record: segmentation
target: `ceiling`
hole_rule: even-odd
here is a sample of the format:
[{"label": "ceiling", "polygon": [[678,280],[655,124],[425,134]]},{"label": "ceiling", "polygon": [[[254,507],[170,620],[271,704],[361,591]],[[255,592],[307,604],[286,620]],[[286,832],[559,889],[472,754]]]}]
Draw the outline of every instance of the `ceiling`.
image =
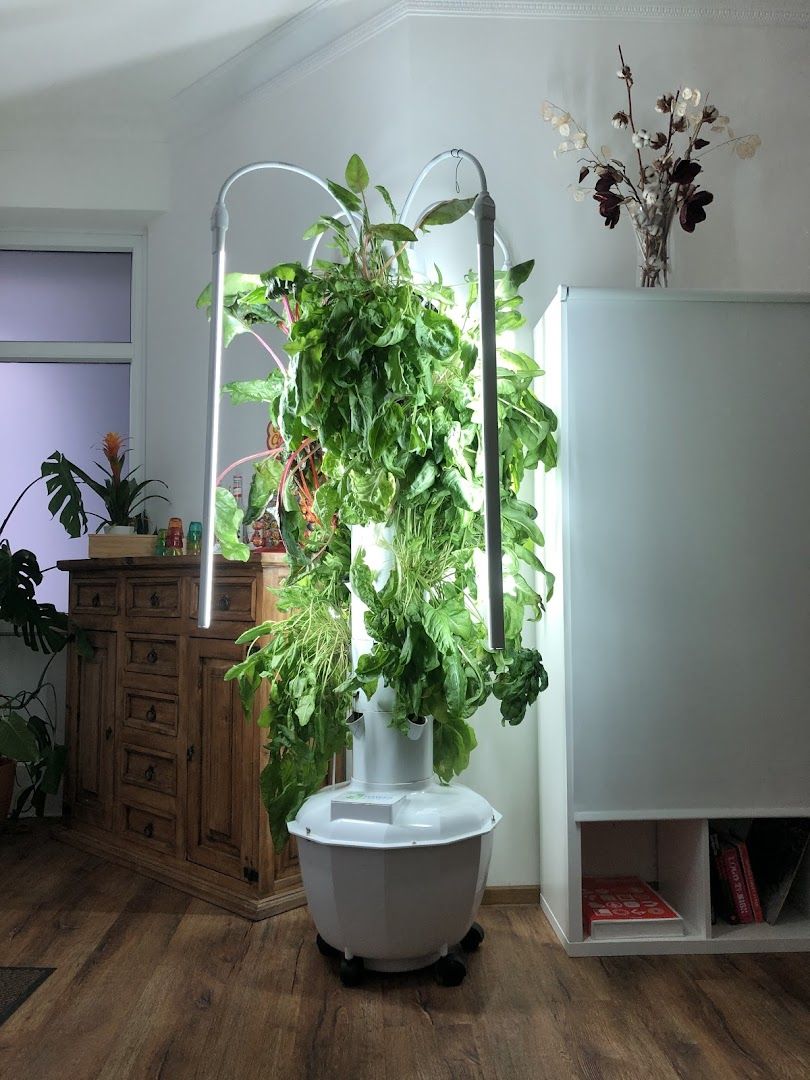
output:
[{"label": "ceiling", "polygon": [[69,0],[0,0],[0,109],[6,121],[10,115],[88,112],[113,114],[158,111],[165,107],[176,95],[306,9],[315,6],[311,0]]}]

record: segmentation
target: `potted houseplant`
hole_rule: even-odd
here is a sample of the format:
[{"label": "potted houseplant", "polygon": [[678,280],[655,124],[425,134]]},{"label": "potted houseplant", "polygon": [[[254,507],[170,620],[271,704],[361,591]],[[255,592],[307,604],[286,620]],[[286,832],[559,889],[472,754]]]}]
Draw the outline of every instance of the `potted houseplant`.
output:
[{"label": "potted houseplant", "polygon": [[[54,657],[73,639],[83,654],[89,654],[90,646],[83,632],[52,604],[38,601],[36,593],[44,574],[34,553],[26,549],[13,549],[3,534],[14,511],[23,497],[44,476],[40,476],[23,490],[0,525],[0,623],[6,623],[30,650],[49,656],[33,689],[10,694],[0,685],[0,822],[6,818],[11,802],[18,762],[24,767],[27,777],[11,815],[14,820],[31,807],[40,817],[44,812],[46,796],[58,790],[65,762],[65,747],[57,742],[53,707],[55,699],[54,688],[47,680],[47,674]],[[65,508],[66,520],[72,520],[82,502],[71,498]]]},{"label": "potted houseplant", "polygon": [[102,530],[111,535],[130,535],[136,531],[136,522],[147,501],[151,499],[169,500],[163,495],[145,492],[149,485],[156,484],[167,485],[161,480],[136,480],[135,474],[139,466],[124,473],[124,466],[129,449],[125,447],[125,441],[118,433],[108,432],[102,441],[101,448],[105,461],[96,465],[105,476],[104,480],[95,479],[56,450],[43,465],[43,473],[46,477],[49,492],[54,496],[51,506],[52,511],[63,505],[68,495],[75,500],[81,484],[98,496],[104,505],[105,515],[85,512],[82,504],[80,510],[82,531],[87,531],[87,515],[99,518],[96,533]]},{"label": "potted houseplant", "polygon": [[[393,220],[377,224],[370,216],[368,171],[355,154],[346,168],[345,185],[328,184],[349,222],[323,216],[305,236],[329,233],[342,259],[305,266],[288,262],[259,275],[235,274],[225,278],[224,341],[266,323],[286,334],[287,363],[274,355],[275,367],[266,380],[230,383],[224,388],[235,402],[264,402],[283,443],[256,461],[249,504],[256,510],[274,494],[279,476],[267,462],[283,461],[277,503],[291,571],[277,599],[286,620],[254,628],[237,639],[249,652],[226,676],[237,680],[247,709],[261,686],[268,689],[257,722],[267,729],[269,756],[260,781],[275,843],[281,846],[292,829],[298,837],[311,909],[321,930],[332,918],[307,884],[308,812],[332,757],[354,738],[355,776],[365,788],[380,786],[370,772],[358,776],[387,739],[397,763],[382,780],[415,785],[433,796],[431,766],[447,791],[467,791],[449,782],[466,768],[476,741],[470,717],[492,694],[500,700],[503,724],[519,724],[548,679],[539,654],[521,644],[525,615],[539,619],[554,582],[536,553],[543,541],[534,509],[518,495],[526,470],[556,464],[555,417],[532,393],[538,368],[526,353],[499,350],[498,395],[500,429],[506,649],[490,650],[481,606],[482,490],[476,275],[468,274],[462,299],[443,280],[417,281],[411,271],[407,247],[431,227],[456,221],[471,209],[474,199],[456,199],[432,206],[410,228],[400,221],[387,190],[375,188]],[[496,329],[513,330],[522,325],[519,288],[533,268],[530,262],[497,274]],[[246,557],[238,538],[242,515],[228,491],[217,491],[217,536],[226,555]],[[318,481],[306,516],[287,477],[316,454]],[[412,967],[431,958],[407,945],[387,957],[375,951],[375,966]],[[497,819],[488,804],[470,792],[471,815],[486,814],[482,835]],[[339,946],[351,966],[351,951],[334,930],[321,947]],[[489,852],[474,854],[484,882]],[[197,304],[209,309],[212,294],[206,289]]]}]

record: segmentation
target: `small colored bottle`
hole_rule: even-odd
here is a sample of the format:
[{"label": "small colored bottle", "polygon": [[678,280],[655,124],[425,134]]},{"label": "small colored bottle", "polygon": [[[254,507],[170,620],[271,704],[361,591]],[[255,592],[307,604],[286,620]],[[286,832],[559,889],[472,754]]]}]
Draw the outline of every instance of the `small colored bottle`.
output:
[{"label": "small colored bottle", "polygon": [[156,537],[155,556],[166,556],[166,542],[167,530],[164,528],[160,528],[157,533]]},{"label": "small colored bottle", "polygon": [[165,543],[166,555],[171,556],[179,556],[183,554],[183,545],[184,539],[182,521],[179,517],[171,517],[169,520]]},{"label": "small colored bottle", "polygon": [[[245,508],[243,498],[243,477],[239,474],[235,474],[232,478],[232,484],[231,491],[235,501],[237,509],[244,513]],[[239,539],[246,543],[249,543],[249,536],[246,527],[240,524],[239,535]]]},{"label": "small colored bottle", "polygon": [[187,536],[187,554],[199,555],[201,553],[202,537],[202,523],[198,521],[192,521],[189,525]]}]

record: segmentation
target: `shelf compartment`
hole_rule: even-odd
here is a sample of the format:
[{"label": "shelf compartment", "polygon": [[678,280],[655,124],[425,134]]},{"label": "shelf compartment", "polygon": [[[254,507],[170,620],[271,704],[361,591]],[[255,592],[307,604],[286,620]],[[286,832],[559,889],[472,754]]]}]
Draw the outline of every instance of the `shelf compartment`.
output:
[{"label": "shelf compartment", "polygon": [[609,951],[612,946],[637,946],[646,943],[662,945],[666,942],[682,947],[685,942],[705,941],[709,934],[709,873],[708,832],[705,819],[583,822],[579,824],[581,860],[581,876],[609,877],[636,876],[651,884],[682,917],[685,925],[685,933],[672,938],[637,938],[632,943],[618,933],[616,937],[593,942],[580,931],[580,941],[590,945],[597,951],[604,945]]}]

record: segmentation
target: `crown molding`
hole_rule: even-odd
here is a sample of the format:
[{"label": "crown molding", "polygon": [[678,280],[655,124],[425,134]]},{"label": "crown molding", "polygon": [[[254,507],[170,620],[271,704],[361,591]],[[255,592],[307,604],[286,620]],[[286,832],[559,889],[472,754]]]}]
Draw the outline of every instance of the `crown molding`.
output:
[{"label": "crown molding", "polygon": [[794,7],[778,7],[749,0],[694,3],[672,0],[650,3],[628,0],[420,0],[353,0],[350,5],[341,0],[319,0],[263,38],[176,95],[170,109],[170,125],[175,137],[192,137],[207,129],[216,115],[233,106],[305,80],[310,75],[408,18],[493,18],[535,20],[595,20],[692,21],[769,28],[810,26],[810,2],[803,0]]}]

